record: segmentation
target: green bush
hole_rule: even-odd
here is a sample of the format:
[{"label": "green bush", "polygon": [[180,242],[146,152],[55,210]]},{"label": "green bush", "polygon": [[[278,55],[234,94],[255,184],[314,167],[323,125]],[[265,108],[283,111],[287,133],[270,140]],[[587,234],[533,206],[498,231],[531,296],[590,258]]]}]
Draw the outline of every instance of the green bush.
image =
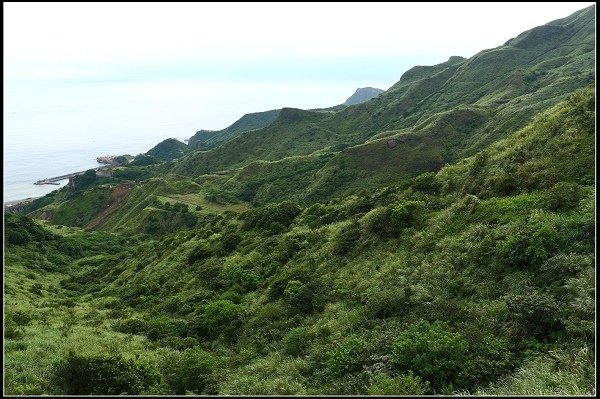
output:
[{"label": "green bush", "polygon": [[390,317],[403,315],[409,307],[410,301],[408,289],[397,287],[393,287],[389,288],[376,288],[375,290],[367,292],[365,303],[368,314],[370,317],[384,319]]},{"label": "green bush", "polygon": [[209,336],[215,338],[221,336],[229,340],[233,340],[237,335],[242,325],[245,312],[244,306],[236,304],[229,300],[217,300],[204,305],[202,316],[202,324],[206,330]]},{"label": "green bush", "polygon": [[87,356],[77,355],[71,352],[65,359],[56,365],[54,376],[55,383],[68,395],[119,395],[123,394],[138,395],[148,392],[151,387],[160,383],[160,376],[158,372],[149,366],[118,356],[111,356],[99,355]]},{"label": "green bush", "polygon": [[283,201],[282,203],[270,204],[263,207],[251,210],[242,215],[244,222],[244,226],[246,229],[259,228],[270,230],[277,232],[288,227],[296,217],[303,211],[297,204],[291,201]]},{"label": "green bush", "polygon": [[19,245],[24,245],[31,241],[46,241],[56,239],[57,237],[36,224],[33,220],[23,215],[10,213],[5,213],[4,230],[5,242],[6,244]]},{"label": "green bush", "polygon": [[221,255],[225,255],[230,253],[234,251],[241,241],[243,237],[235,231],[229,230],[225,230],[221,236],[219,243],[220,247],[220,251],[219,251]]},{"label": "green bush", "polygon": [[426,208],[424,201],[407,201],[394,207],[389,206],[376,208],[367,213],[362,220],[367,229],[381,237],[396,237],[404,228],[417,226],[423,221]]},{"label": "green bush", "polygon": [[593,255],[565,254],[559,254],[546,260],[541,266],[539,272],[536,276],[536,280],[540,286],[546,287],[547,286],[561,287],[568,279],[573,278],[583,271],[594,266],[594,259]]},{"label": "green bush", "polygon": [[363,224],[367,230],[381,237],[391,237],[397,235],[400,231],[393,221],[393,210],[388,207],[378,207],[368,212],[362,219]]},{"label": "green bush", "polygon": [[424,395],[427,391],[430,384],[426,381],[422,381],[420,377],[415,376],[410,372],[395,377],[391,377],[386,374],[376,374],[368,390],[369,395]]},{"label": "green bush", "polygon": [[550,338],[552,332],[556,332],[560,327],[558,321],[558,305],[553,297],[549,294],[534,287],[523,287],[520,293],[509,293],[504,297],[511,315],[510,326],[510,330],[514,337],[520,339],[527,337],[533,337],[544,341]]},{"label": "green bush", "polygon": [[188,264],[191,265],[198,261],[206,259],[213,256],[213,250],[209,244],[205,241],[201,241],[190,253],[188,256]]},{"label": "green bush", "polygon": [[142,154],[135,156],[134,160],[129,163],[127,169],[119,169],[122,171],[128,171],[132,169],[128,167],[135,166],[144,166],[156,164],[161,162],[159,159],[151,155]]},{"label": "green bush", "polygon": [[431,324],[426,321],[421,321],[402,331],[393,344],[391,361],[398,373],[406,373],[411,371],[416,375],[431,383],[433,389],[440,389],[456,380],[456,378],[463,366],[468,347],[467,342],[461,334],[452,332],[446,323],[438,321]]},{"label": "green bush", "polygon": [[183,350],[178,359],[166,371],[166,381],[176,395],[183,395],[189,392],[199,395],[213,395],[217,394],[217,373],[220,369],[218,359],[213,355],[197,347]]},{"label": "green bush", "polygon": [[329,224],[342,219],[344,211],[340,206],[330,204],[326,205],[319,203],[315,203],[304,210],[303,217],[304,222],[309,226],[313,228],[324,225]]},{"label": "green bush", "polygon": [[494,381],[511,371],[516,365],[516,360],[515,356],[510,349],[510,342],[505,338],[488,335],[481,340],[470,347],[467,357],[464,362],[464,365],[457,380],[467,386],[482,386]]},{"label": "green bush", "polygon": [[91,185],[97,180],[96,171],[92,169],[89,169],[84,173],[80,175],[77,175],[73,178],[75,186],[77,189],[81,189],[87,187]]},{"label": "green bush", "polygon": [[260,279],[258,275],[246,265],[235,264],[227,267],[222,270],[221,274],[223,278],[229,286],[238,286],[243,293],[254,291],[258,286]]},{"label": "green bush", "polygon": [[337,255],[345,255],[352,250],[360,239],[360,225],[356,222],[352,222],[348,227],[344,227],[334,236],[333,241],[333,253]]},{"label": "green bush", "polygon": [[576,208],[583,196],[583,189],[579,184],[570,182],[559,182],[546,192],[546,201],[548,208],[554,211],[567,211]]},{"label": "green bush", "polygon": [[6,312],[5,316],[5,320],[14,322],[16,325],[21,326],[25,326],[29,325],[32,319],[32,317],[30,313],[22,310],[14,310],[16,311]]},{"label": "green bush", "polygon": [[6,319],[4,326],[4,339],[19,340],[23,338],[25,334],[23,328],[10,319]]},{"label": "green bush", "polygon": [[311,341],[313,337],[312,333],[308,328],[304,327],[299,327],[291,330],[284,336],[283,341],[283,352],[290,356],[300,356],[304,355],[306,351],[310,346]]},{"label": "green bush", "polygon": [[436,174],[433,172],[428,172],[417,176],[409,180],[409,186],[415,190],[430,194],[436,194],[441,190],[441,186],[440,182],[436,180]]},{"label": "green bush", "polygon": [[328,293],[326,287],[318,280],[312,280],[305,284],[298,281],[293,280],[288,282],[284,292],[284,298],[294,311],[301,314],[307,314],[317,310],[321,310],[324,306],[327,300]]},{"label": "green bush", "polygon": [[334,376],[340,376],[361,371],[363,367],[367,364],[369,356],[367,341],[362,337],[357,335],[353,335],[348,337],[341,342],[337,344],[335,348],[328,352],[328,357],[326,365],[326,369],[328,373]]},{"label": "green bush", "polygon": [[542,225],[534,231],[529,240],[525,253],[529,259],[529,264],[537,269],[545,260],[549,258],[556,248],[558,243],[559,234],[552,226]]}]

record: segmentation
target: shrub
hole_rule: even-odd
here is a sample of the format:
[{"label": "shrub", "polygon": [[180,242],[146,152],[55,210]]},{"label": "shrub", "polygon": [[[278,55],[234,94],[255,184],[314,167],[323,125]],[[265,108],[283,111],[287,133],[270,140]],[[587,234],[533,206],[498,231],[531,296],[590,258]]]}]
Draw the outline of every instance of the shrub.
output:
[{"label": "shrub", "polygon": [[196,394],[205,394],[212,395],[217,394],[217,378],[216,373],[218,369],[218,359],[213,355],[197,347],[183,350],[181,355],[170,368],[166,373],[166,379],[175,394],[179,395],[183,395],[188,392]]},{"label": "shrub", "polygon": [[241,327],[245,311],[244,306],[236,304],[229,300],[217,300],[207,304],[203,310],[202,319],[202,323],[210,337],[224,336],[226,339],[231,340],[235,337]]},{"label": "shrub", "polygon": [[567,211],[576,208],[583,196],[583,190],[581,186],[576,183],[566,182],[557,182],[546,194],[546,203],[549,209],[556,211]]},{"label": "shrub", "polygon": [[559,254],[547,260],[541,265],[539,273],[535,277],[539,285],[544,286],[554,286],[559,287],[563,285],[567,280],[576,276],[584,270],[588,268],[593,268],[594,263],[594,259],[593,255],[563,254]]},{"label": "shrub", "polygon": [[223,232],[223,233],[219,242],[220,244],[220,251],[222,255],[226,255],[235,250],[241,241],[242,238],[241,235],[234,231],[227,230]]},{"label": "shrub", "polygon": [[527,249],[525,253],[528,257],[531,265],[537,268],[547,259],[556,247],[559,236],[558,232],[553,227],[545,225],[543,225],[534,231],[529,240]]},{"label": "shrub", "polygon": [[522,292],[508,294],[504,297],[511,315],[511,332],[514,337],[521,339],[528,337],[532,337],[543,340],[549,339],[552,332],[559,328],[558,320],[558,305],[552,296],[534,287],[523,287]]},{"label": "shrub", "polygon": [[31,219],[23,215],[10,213],[5,213],[5,232],[4,230],[6,244],[23,245],[31,241],[46,241],[55,238],[53,234],[47,231],[43,228],[39,226]]},{"label": "shrub", "polygon": [[283,352],[290,356],[302,356],[310,346],[310,342],[313,337],[309,329],[305,327],[299,327],[291,330],[286,335],[283,339]]},{"label": "shrub", "polygon": [[146,322],[146,331],[145,333],[147,337],[153,340],[157,340],[169,336],[184,336],[187,330],[187,325],[183,320],[173,319],[167,316],[156,316],[148,319]]},{"label": "shrub", "polygon": [[261,228],[277,232],[288,227],[299,213],[300,214],[302,210],[298,205],[291,201],[283,201],[282,203],[270,204],[263,207],[251,210],[242,215],[245,228]]},{"label": "shrub", "polygon": [[25,334],[22,327],[16,324],[13,320],[9,319],[8,318],[5,322],[4,329],[4,338],[6,339],[19,340],[23,338]]},{"label": "shrub", "polygon": [[132,360],[125,359],[120,356],[107,356],[101,355],[85,356],[77,355],[71,352],[65,359],[57,364],[54,375],[55,383],[69,395],[118,395],[122,394],[137,395],[145,393],[152,386],[160,383],[160,376],[157,371],[147,365],[138,363]]},{"label": "shrub", "polygon": [[414,189],[426,193],[431,194],[435,194],[441,190],[441,184],[436,179],[436,174],[432,172],[428,172],[417,176],[413,178],[409,182],[410,186]]},{"label": "shrub", "polygon": [[366,341],[363,337],[356,335],[352,335],[341,342],[332,350],[328,352],[328,357],[326,365],[326,368],[329,373],[335,376],[340,376],[360,371],[367,364],[369,355]]},{"label": "shrub", "polygon": [[141,319],[135,318],[125,320],[121,321],[114,325],[114,330],[124,333],[131,334],[141,334],[145,331],[147,327],[147,323]]},{"label": "shrub", "polygon": [[249,292],[255,290],[258,286],[260,279],[258,275],[252,270],[248,270],[248,265],[234,264],[236,265],[230,265],[222,269],[221,275],[230,286],[238,285],[242,292]]},{"label": "shrub", "polygon": [[419,225],[423,220],[426,208],[424,201],[407,201],[394,207],[382,207],[376,208],[366,214],[362,219],[367,229],[381,237],[393,237],[398,235],[402,229]]},{"label": "shrub", "polygon": [[288,282],[284,292],[284,297],[296,312],[306,314],[322,309],[326,303],[327,295],[326,287],[318,280],[312,280],[305,284],[298,281],[293,280]]},{"label": "shrub", "polygon": [[97,180],[96,171],[92,169],[86,170],[84,174],[74,176],[73,181],[74,179],[74,185],[77,189],[84,188],[91,185],[93,183]]},{"label": "shrub", "polygon": [[392,216],[393,212],[391,208],[387,207],[379,207],[370,211],[362,218],[365,228],[369,231],[383,237],[390,237],[396,235],[399,231],[398,227],[392,221],[393,217]]},{"label": "shrub", "polygon": [[29,325],[32,319],[32,318],[31,314],[22,310],[16,310],[12,312],[7,312],[5,317],[7,321],[13,321],[16,325],[20,326],[24,326]]},{"label": "shrub", "polygon": [[347,227],[343,228],[337,233],[333,239],[333,253],[337,255],[344,255],[351,251],[354,246],[355,246],[360,238],[360,227],[358,222],[353,222]]},{"label": "shrub", "polygon": [[516,364],[516,360],[514,354],[510,351],[509,344],[509,340],[490,335],[485,337],[479,342],[475,343],[469,350],[468,356],[465,360],[463,368],[460,373],[458,380],[462,382],[467,386],[482,385],[495,381],[500,377],[506,374],[513,369]]},{"label": "shrub", "polygon": [[384,319],[389,317],[401,315],[408,309],[410,302],[409,296],[406,289],[398,287],[384,289],[378,288],[371,292],[367,292],[366,305],[367,311],[370,317]]},{"label": "shrub", "polygon": [[428,381],[422,381],[420,377],[414,376],[412,372],[394,377],[391,377],[386,374],[377,374],[373,377],[373,381],[368,389],[369,395],[421,395],[425,394],[429,386]]},{"label": "shrub", "polygon": [[392,355],[392,363],[398,372],[403,373],[412,372],[431,383],[434,389],[441,388],[455,380],[462,367],[467,351],[467,342],[461,334],[449,331],[448,324],[438,321],[431,324],[426,321],[420,321],[402,332],[393,344]]},{"label": "shrub", "polygon": [[188,256],[188,264],[191,265],[198,261],[209,258],[213,255],[213,251],[209,244],[205,241],[201,241],[190,253]]}]

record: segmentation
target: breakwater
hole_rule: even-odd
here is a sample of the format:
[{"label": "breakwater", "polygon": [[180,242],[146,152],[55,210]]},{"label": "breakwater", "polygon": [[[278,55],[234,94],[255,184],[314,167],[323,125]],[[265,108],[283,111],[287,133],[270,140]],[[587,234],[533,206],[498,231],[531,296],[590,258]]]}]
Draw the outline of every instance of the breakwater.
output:
[{"label": "breakwater", "polygon": [[[81,172],[76,172],[59,176],[47,178],[45,179],[39,180],[32,184],[38,185],[51,184],[57,185],[59,181],[68,179],[75,176],[80,175],[85,173],[87,171],[79,171]],[[103,166],[101,167],[95,168],[92,170],[98,171],[107,168],[107,166]]]}]

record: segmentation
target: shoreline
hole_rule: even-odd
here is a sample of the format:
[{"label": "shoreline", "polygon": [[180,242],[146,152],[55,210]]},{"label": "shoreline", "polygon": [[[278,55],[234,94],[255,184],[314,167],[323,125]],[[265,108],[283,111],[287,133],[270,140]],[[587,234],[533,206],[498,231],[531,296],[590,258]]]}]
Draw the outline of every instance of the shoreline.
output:
[{"label": "shoreline", "polygon": [[[75,172],[64,175],[42,179],[35,182],[32,184],[37,186],[46,185],[51,185],[60,186],[60,181],[68,180],[70,177],[83,174],[86,171],[78,171],[80,172]],[[31,202],[37,199],[43,197],[48,194],[35,196],[17,199],[16,200],[4,201],[4,207],[5,209]],[[90,168],[97,172],[106,169],[110,169],[112,165],[102,165],[94,168]],[[50,192],[60,189],[62,187],[58,187]]]},{"label": "shoreline", "polygon": [[4,208],[9,208],[27,203],[29,203],[35,200],[44,197],[42,196],[39,196],[35,197],[30,197],[23,199],[15,200],[4,202]]}]

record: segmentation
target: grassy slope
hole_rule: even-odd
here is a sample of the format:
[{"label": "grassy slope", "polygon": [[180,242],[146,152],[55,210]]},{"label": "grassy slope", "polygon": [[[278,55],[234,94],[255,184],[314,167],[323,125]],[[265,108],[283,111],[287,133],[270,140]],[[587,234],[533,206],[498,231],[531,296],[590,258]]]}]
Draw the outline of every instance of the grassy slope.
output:
[{"label": "grassy slope", "polygon": [[[368,188],[379,187],[427,170],[436,170],[442,165],[472,154],[530,121],[533,115],[559,102],[567,93],[594,81],[594,8],[588,8],[567,18],[527,31],[497,48],[483,51],[468,60],[453,56],[447,62],[431,67],[416,67],[406,72],[398,83],[374,100],[333,113],[316,113],[287,110],[269,127],[240,137],[213,151],[197,153],[174,165],[174,172],[192,176],[244,165],[257,160],[273,160],[296,155],[306,155],[316,151],[343,151],[317,172],[318,178],[308,193],[293,193],[310,200],[329,198],[357,191],[365,181],[373,182]],[[372,138],[399,138],[407,139],[409,146],[403,143],[391,149],[383,142]],[[453,118],[464,119],[459,123],[453,123]]]},{"label": "grassy slope", "polygon": [[272,110],[268,111],[252,113],[244,115],[230,126],[224,129],[217,131],[200,130],[189,139],[188,146],[193,149],[208,149],[216,147],[236,137],[245,132],[266,127],[274,121],[279,114],[280,110]]},{"label": "grassy slope", "polygon": [[[535,113],[548,108],[565,97],[566,93],[594,79],[594,9],[590,8],[558,21],[527,31],[497,48],[483,51],[471,58],[451,57],[447,62],[433,66],[418,66],[406,72],[397,84],[373,100],[335,112],[320,112],[283,108],[268,127],[245,133],[209,151],[197,151],[175,162],[145,167],[125,167],[118,172],[120,177],[137,181],[151,177],[160,178],[167,171],[199,184],[195,192],[198,197],[223,198],[227,203],[246,202],[258,204],[289,198],[306,204],[387,186],[427,171],[436,171],[444,165],[470,155],[527,123]],[[52,204],[48,208],[59,208],[59,216],[53,222],[82,226],[95,217],[84,197],[82,207],[75,198],[60,205]],[[129,197],[122,205],[137,209],[138,214],[116,210],[112,215],[141,217],[145,188],[138,195]],[[90,213],[77,218],[68,218],[69,210],[81,207]],[[192,191],[181,192],[171,191],[170,195],[192,195]],[[137,222],[128,224],[138,231],[145,229]],[[111,229],[119,223],[109,221],[105,225]],[[60,216],[61,207],[68,215]]]},{"label": "grassy slope", "polygon": [[[50,328],[44,328],[42,301],[24,302],[35,318],[32,324],[21,327],[25,336],[7,339],[7,361],[12,366],[6,381],[9,392],[61,392],[51,383],[52,366],[71,349],[84,353],[103,353],[114,338],[113,351],[133,356],[159,370],[164,385],[147,387],[145,392],[173,393],[181,383],[165,365],[185,375],[193,370],[188,362],[192,345],[218,358],[209,368],[210,388],[183,384],[196,393],[245,394],[391,394],[450,393],[454,390],[499,394],[559,393],[568,394],[593,394],[593,356],[588,355],[594,339],[594,170],[595,100],[593,88],[588,88],[535,119],[533,123],[474,156],[402,184],[305,208],[288,227],[271,223],[253,229],[250,220],[285,220],[273,204],[242,216],[226,213],[192,230],[181,230],[156,241],[143,241],[112,245],[117,256],[105,255],[108,248],[71,255],[82,260],[42,281],[53,289],[41,291],[41,297],[64,296],[66,292],[55,290],[69,288],[76,303],[71,312],[57,304],[49,306]],[[20,260],[21,253],[37,254],[46,245],[7,245],[7,258],[12,276],[7,288],[7,303],[21,303],[30,284],[33,261]],[[417,349],[419,357],[398,345],[408,332],[425,328],[420,320],[443,322],[443,333],[430,326],[427,340],[438,339],[442,348],[455,348],[443,355],[457,363],[426,363],[440,357],[434,344]],[[383,228],[394,224],[380,211],[398,209],[412,201],[423,201],[424,206],[407,225],[391,232]],[[168,194],[170,184],[191,184],[184,177],[170,182],[150,181],[157,193]],[[214,302],[232,311],[219,316],[211,310]],[[33,360],[40,349],[52,354],[36,364]],[[100,305],[108,302],[121,311],[111,313]],[[56,288],[59,278],[68,275],[67,282]],[[91,237],[91,233],[76,233],[77,238]],[[409,366],[402,359],[420,359]],[[443,367],[432,374],[429,367]]]},{"label": "grassy slope", "polygon": [[167,139],[162,142],[158,144],[146,153],[146,154],[154,157],[159,160],[168,161],[176,159],[181,157],[187,153],[189,149],[187,145],[175,139]]}]

